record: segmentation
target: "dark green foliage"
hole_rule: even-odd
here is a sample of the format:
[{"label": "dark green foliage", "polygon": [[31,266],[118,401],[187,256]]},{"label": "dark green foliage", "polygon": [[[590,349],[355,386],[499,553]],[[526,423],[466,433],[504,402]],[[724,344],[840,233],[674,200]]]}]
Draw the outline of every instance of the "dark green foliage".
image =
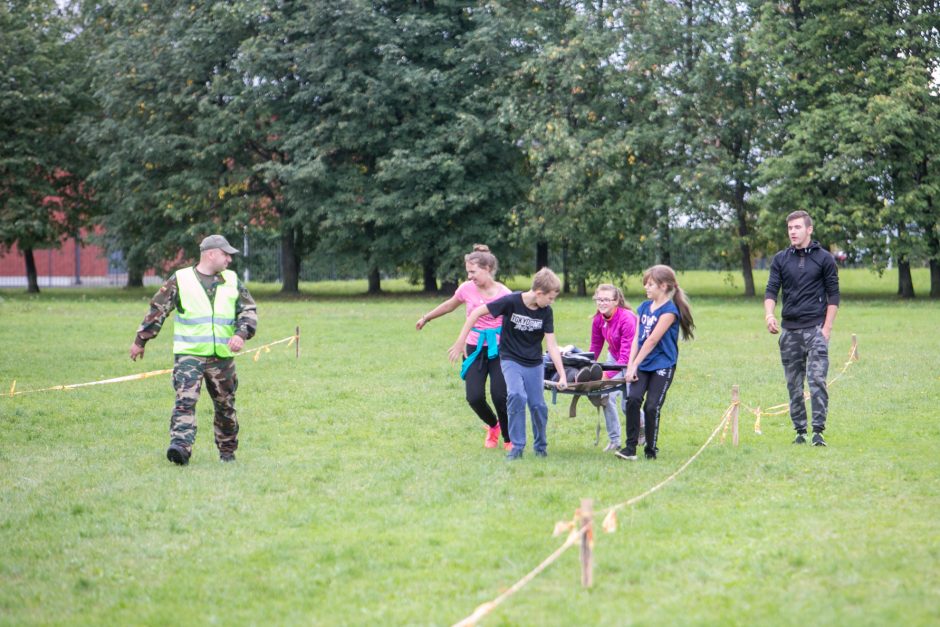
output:
[{"label": "dark green foliage", "polygon": [[763,45],[773,63],[766,78],[768,86],[778,94],[781,113],[786,123],[773,155],[761,166],[769,220],[780,225],[787,212],[803,207],[818,217],[817,235],[823,243],[839,245],[877,269],[883,269],[891,258],[900,266],[899,295],[913,298],[910,270],[911,263],[938,262],[936,202],[940,172],[935,159],[940,138],[940,113],[936,77],[940,62],[937,27],[940,21],[937,2],[901,3],[875,0],[861,3],[827,1],[794,3],[786,10],[768,4],[763,11]]},{"label": "dark green foliage", "polygon": [[0,3],[0,164],[0,248],[17,245],[26,260],[29,291],[39,292],[32,254],[34,248],[56,246],[63,235],[78,235],[92,208],[90,192],[83,182],[87,161],[75,139],[74,121],[88,106],[85,80],[81,71],[83,52],[81,39],[71,36],[69,20],[53,1],[31,1]]},{"label": "dark green foliage", "polygon": [[[82,4],[76,20],[50,3],[6,3],[2,8],[5,82],[16,87],[2,97],[4,157],[0,161],[0,192],[4,200],[0,242],[46,246],[87,219],[87,198],[65,208],[63,222],[54,224],[35,199],[70,188],[48,173],[66,170],[79,181],[89,171],[108,248],[124,252],[134,283],[146,268],[178,264],[209,231],[278,241],[283,291],[297,292],[303,264],[344,263],[370,276],[370,291],[380,291],[382,275],[408,275],[431,290],[461,278],[464,255],[476,241],[490,245],[508,272],[531,270],[532,256],[565,272],[566,288],[586,292],[589,282],[638,272],[652,263],[739,270],[746,294],[756,293],[750,262],[785,245],[783,217],[797,208],[811,211],[820,241],[879,271],[894,262],[900,267],[899,294],[913,297],[910,267],[931,264],[931,293],[940,297],[940,230],[937,219],[940,47],[938,2],[803,0],[788,2],[574,0],[278,3],[266,0],[188,4],[113,0]],[[75,158],[81,146],[92,151],[92,158]],[[47,18],[49,29],[29,28]]]}]

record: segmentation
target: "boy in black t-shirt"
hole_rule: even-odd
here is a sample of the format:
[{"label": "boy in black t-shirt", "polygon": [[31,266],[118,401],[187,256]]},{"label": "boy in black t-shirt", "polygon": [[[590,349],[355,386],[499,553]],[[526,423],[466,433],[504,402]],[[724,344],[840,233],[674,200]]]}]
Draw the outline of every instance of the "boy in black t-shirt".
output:
[{"label": "boy in black t-shirt", "polygon": [[467,336],[479,317],[487,313],[494,317],[503,317],[499,349],[501,366],[508,390],[507,409],[512,450],[506,455],[508,460],[521,459],[526,443],[525,408],[527,404],[531,415],[535,455],[547,457],[546,431],[548,410],[543,395],[544,368],[542,357],[542,339],[545,338],[549,355],[560,377],[557,385],[560,390],[566,389],[567,383],[559,349],[554,334],[552,305],[562,286],[557,276],[549,268],[544,268],[535,275],[531,289],[525,292],[515,292],[472,310],[456,342],[448,351],[452,363],[464,357]]}]

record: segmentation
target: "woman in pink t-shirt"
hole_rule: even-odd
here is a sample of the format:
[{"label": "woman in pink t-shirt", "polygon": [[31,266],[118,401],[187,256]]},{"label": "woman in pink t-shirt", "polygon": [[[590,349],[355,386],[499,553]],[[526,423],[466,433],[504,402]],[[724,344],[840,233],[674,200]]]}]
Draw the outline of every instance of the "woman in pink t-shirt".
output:
[{"label": "woman in pink t-shirt", "polygon": [[[508,427],[507,402],[507,391],[497,351],[502,319],[486,315],[480,317],[467,339],[466,355],[461,374],[465,378],[467,402],[488,427],[485,442],[486,448],[497,448],[501,434],[505,450],[511,449]],[[454,311],[464,303],[467,315],[479,306],[493,301],[511,292],[506,286],[496,281],[494,277],[498,268],[498,261],[486,245],[477,244],[465,258],[468,280],[459,286],[453,297],[445,301],[417,321],[416,329],[420,331],[430,320]],[[490,394],[495,410],[487,402],[485,391],[487,378],[490,383]]]}]

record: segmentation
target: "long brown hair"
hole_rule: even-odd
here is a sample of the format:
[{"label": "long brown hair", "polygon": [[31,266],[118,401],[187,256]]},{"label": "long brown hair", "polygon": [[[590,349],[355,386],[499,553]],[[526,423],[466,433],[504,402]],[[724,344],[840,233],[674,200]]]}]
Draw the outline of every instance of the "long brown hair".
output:
[{"label": "long brown hair", "polygon": [[666,265],[656,265],[651,267],[644,272],[642,281],[644,286],[650,279],[658,284],[666,286],[668,296],[674,302],[680,313],[679,321],[683,340],[689,340],[694,339],[694,330],[695,326],[689,301],[684,291],[679,287],[674,269]]},{"label": "long brown hair", "polygon": [[465,263],[472,263],[483,269],[488,271],[494,277],[498,270],[498,262],[496,257],[490,251],[489,246],[482,244],[474,244],[472,252],[465,256]]}]

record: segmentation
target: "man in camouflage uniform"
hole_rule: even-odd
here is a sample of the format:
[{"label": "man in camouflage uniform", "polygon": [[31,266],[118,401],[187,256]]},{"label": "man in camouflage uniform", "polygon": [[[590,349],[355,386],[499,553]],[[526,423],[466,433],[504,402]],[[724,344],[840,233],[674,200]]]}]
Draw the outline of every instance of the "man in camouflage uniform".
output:
[{"label": "man in camouflage uniform", "polygon": [[[808,380],[812,409],[813,446],[827,446],[823,434],[826,424],[828,405],[827,377],[829,364],[828,346],[840,299],[837,267],[832,255],[811,238],[813,229],[811,216],[804,211],[795,211],[786,218],[791,246],[775,255],[772,261],[765,296],[765,321],[770,334],[780,333],[779,344],[789,395],[790,416],[797,434],[793,444],[806,443],[807,415],[804,394],[804,379]],[[774,314],[778,292],[783,289],[782,323],[779,327]]]},{"label": "man in camouflage uniform", "polygon": [[246,287],[228,267],[232,254],[239,253],[220,235],[210,235],[200,243],[200,262],[195,266],[178,270],[163,284],[150,303],[150,310],[139,327],[129,352],[132,360],[143,357],[147,341],[157,336],[170,312],[177,309],[174,325],[174,356],[173,383],[176,393],[176,400],[170,423],[170,444],[166,458],[179,465],[187,465],[191,456],[196,433],[195,408],[204,378],[215,409],[214,433],[222,462],[234,461],[239,429],[234,403],[238,383],[233,357],[255,333],[257,328],[256,305]]}]

